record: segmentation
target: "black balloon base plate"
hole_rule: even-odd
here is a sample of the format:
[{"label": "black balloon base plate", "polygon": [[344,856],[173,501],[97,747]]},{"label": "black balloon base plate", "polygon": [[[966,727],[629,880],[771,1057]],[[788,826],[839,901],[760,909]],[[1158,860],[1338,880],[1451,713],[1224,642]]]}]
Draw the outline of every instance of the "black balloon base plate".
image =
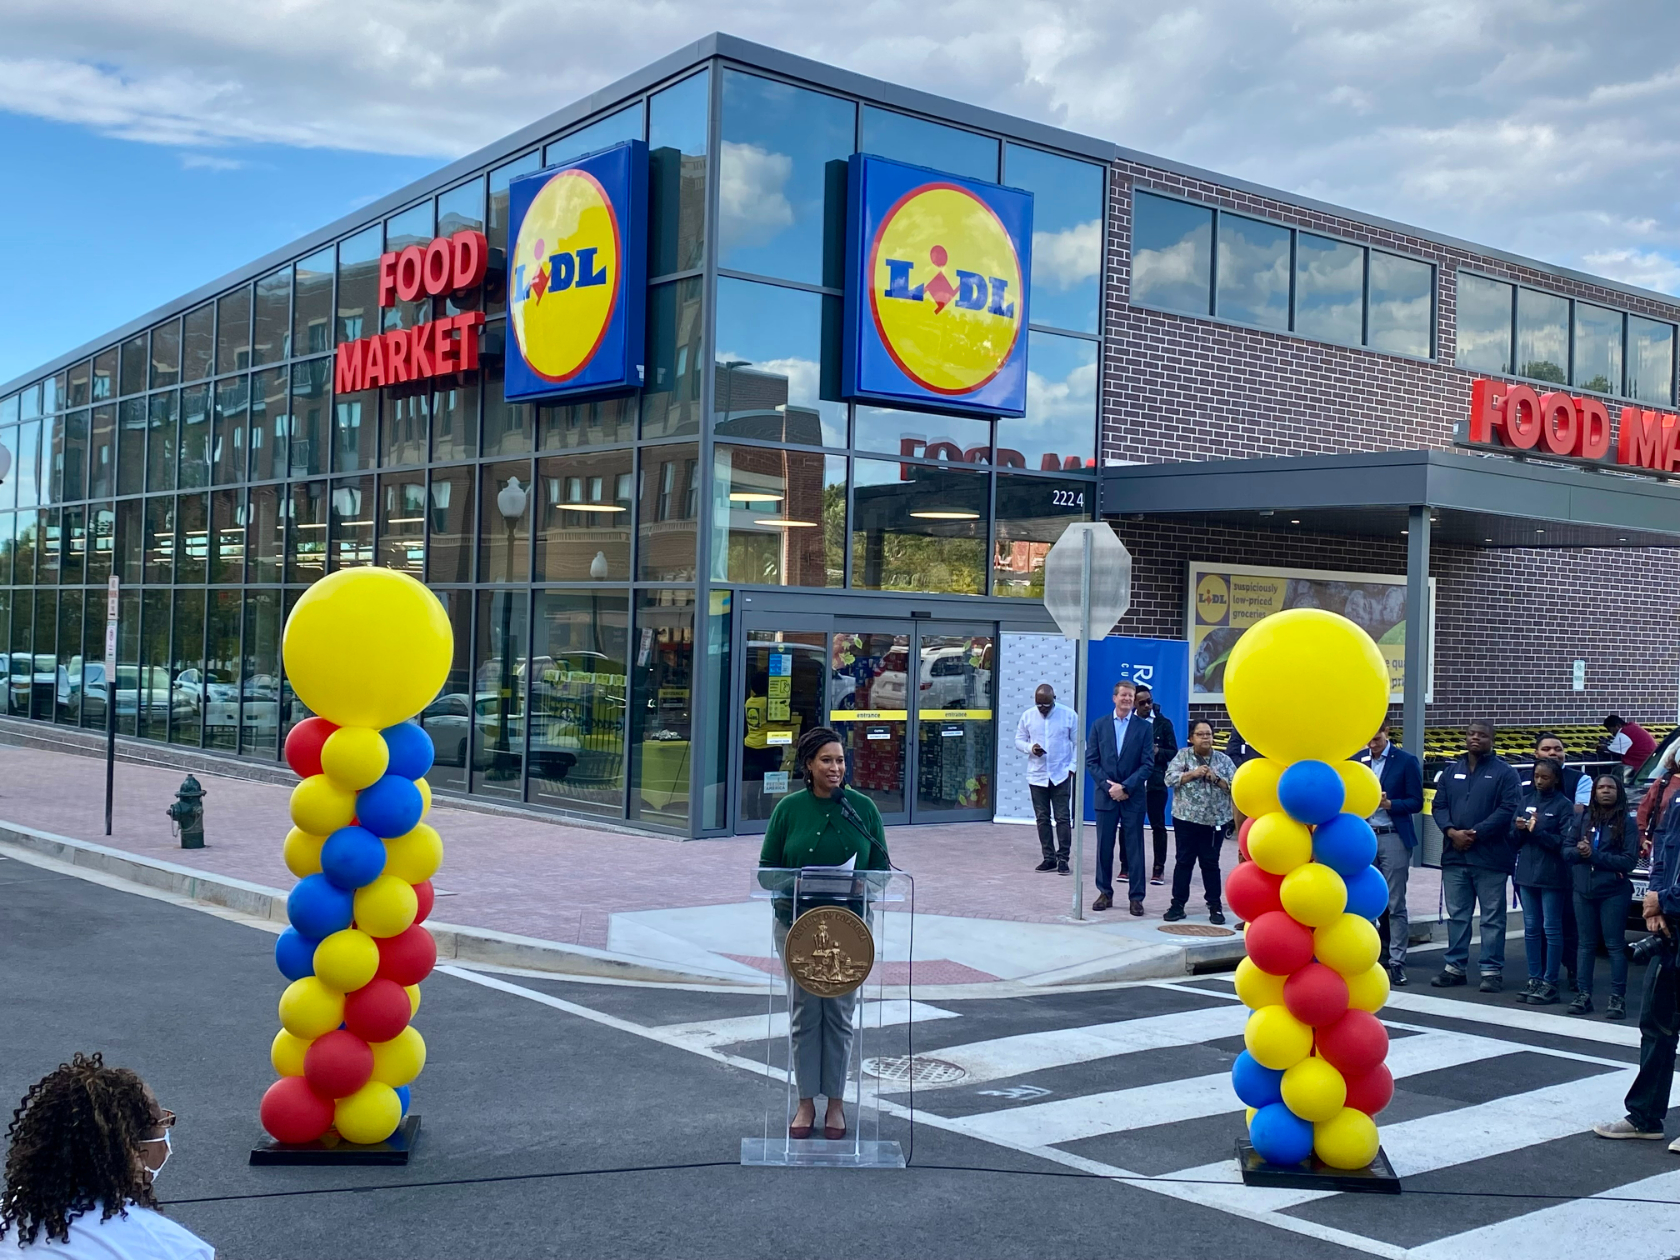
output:
[{"label": "black balloon base plate", "polygon": [[421,1121],[418,1113],[406,1116],[394,1133],[383,1142],[363,1145],[344,1142],[334,1135],[305,1144],[289,1144],[268,1140],[251,1150],[249,1161],[250,1165],[406,1165],[418,1137]]},{"label": "black balloon base plate", "polygon": [[1238,1138],[1236,1146],[1237,1160],[1245,1185],[1263,1187],[1363,1193],[1400,1194],[1402,1189],[1401,1182],[1381,1147],[1370,1164],[1363,1168],[1349,1170],[1332,1168],[1314,1156],[1296,1165],[1278,1165],[1267,1162],[1256,1153],[1246,1138]]}]

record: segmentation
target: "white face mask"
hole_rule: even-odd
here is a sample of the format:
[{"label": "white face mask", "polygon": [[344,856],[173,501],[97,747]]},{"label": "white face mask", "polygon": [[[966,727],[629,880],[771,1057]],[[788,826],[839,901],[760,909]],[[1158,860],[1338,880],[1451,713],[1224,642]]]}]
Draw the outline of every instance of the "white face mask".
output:
[{"label": "white face mask", "polygon": [[165,1148],[164,1160],[155,1168],[149,1170],[152,1182],[156,1181],[163,1168],[168,1162],[172,1154],[172,1143],[169,1130],[166,1129],[163,1139],[143,1139],[142,1141],[148,1143],[161,1142]]}]

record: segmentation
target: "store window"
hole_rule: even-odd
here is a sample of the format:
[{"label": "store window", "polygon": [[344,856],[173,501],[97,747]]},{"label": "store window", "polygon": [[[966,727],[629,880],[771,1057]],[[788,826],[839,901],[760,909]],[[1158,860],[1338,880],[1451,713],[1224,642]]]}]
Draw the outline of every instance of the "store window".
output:
[{"label": "store window", "polygon": [[1503,374],[1512,371],[1512,338],[1513,286],[1460,271],[1457,278],[1457,346],[1455,356],[1456,365],[1467,370]]},{"label": "store window", "polygon": [[75,506],[62,509],[61,530],[61,542],[62,560],[61,581],[68,586],[80,586],[86,579],[87,539],[87,516],[85,507]]},{"label": "store window", "polygon": [[251,379],[249,428],[247,443],[249,475],[253,481],[267,481],[285,476],[288,462],[287,440],[289,393],[289,372],[281,368],[255,373]]},{"label": "store window", "polygon": [[[489,248],[505,252],[508,248],[509,209],[509,186],[512,180],[522,175],[536,171],[541,166],[539,152],[533,151],[490,172],[488,178],[488,194],[486,232]],[[490,314],[506,311],[506,283],[487,286],[485,308]]]},{"label": "store window", "polygon": [[838,588],[844,584],[846,525],[846,458],[813,452],[721,445],[714,449],[711,567],[712,580],[734,583]]},{"label": "store window", "polygon": [[529,772],[531,799],[538,803],[612,816],[623,816],[628,685],[629,608],[627,595],[621,590],[601,592],[542,591],[536,594],[533,609],[530,761]]},{"label": "store window", "polygon": [[474,499],[477,471],[474,467],[434,470],[430,477],[428,504],[427,581],[434,583],[462,583],[471,581],[475,522]]},{"label": "store window", "polygon": [[213,591],[208,596],[205,641],[204,680],[204,739],[206,748],[237,752],[240,723],[240,644],[242,599],[239,591]]},{"label": "store window", "polygon": [[172,643],[168,672],[170,721],[168,742],[196,747],[202,744],[202,730],[207,692],[203,675],[206,607],[205,591],[175,591]]},{"label": "store window", "polygon": [[638,522],[640,579],[654,581],[693,581],[695,576],[699,496],[698,448],[687,443],[643,448],[641,455]]},{"label": "store window", "polygon": [[329,567],[332,571],[374,564],[375,480],[370,476],[336,479],[332,484],[329,500]]},{"label": "store window", "polygon": [[288,267],[256,281],[251,361],[253,365],[260,366],[283,361],[291,356],[291,335],[292,267]]},{"label": "store window", "polygon": [[1359,246],[1304,232],[1297,233],[1295,331],[1303,336],[1345,345],[1359,345],[1362,339],[1365,272],[1365,250]]},{"label": "store window", "polygon": [[288,523],[286,554],[286,581],[289,585],[307,586],[326,574],[328,516],[328,490],[326,481],[294,482],[288,489]]},{"label": "store window", "polygon": [[1433,357],[1434,266],[1372,249],[1369,256],[1370,284],[1368,345],[1374,350],[1420,358]]},{"label": "store window", "polygon": [[432,739],[435,751],[434,765],[427,777],[433,786],[466,791],[466,779],[471,757],[471,735],[474,713],[472,665],[473,643],[473,600],[471,591],[440,590],[433,592],[443,606],[452,628],[453,657],[450,669],[438,697],[420,713],[419,723]]},{"label": "store window", "polygon": [[479,580],[485,582],[529,582],[531,565],[532,467],[529,459],[486,465],[480,469]]},{"label": "store window", "polygon": [[208,495],[200,493],[178,496],[176,507],[176,563],[175,582],[201,584],[207,580],[210,532]]},{"label": "store window", "polygon": [[1602,394],[1621,394],[1622,388],[1623,315],[1619,312],[1576,301],[1574,315],[1575,324],[1572,381],[1577,388]]},{"label": "store window", "polygon": [[1026,417],[999,417],[996,428],[997,465],[1003,467],[1074,471],[1094,466],[1096,441],[1098,342],[1034,331],[1029,336],[1027,411]]},{"label": "store window", "polygon": [[[151,333],[150,387],[155,388],[174,386],[180,379],[181,340],[182,326],[178,318],[155,327]],[[72,394],[78,392],[73,374]]]},{"label": "store window", "polygon": [[543,162],[544,167],[556,166],[626,141],[644,139],[643,104],[638,102],[613,114],[598,120],[546,146]]},{"label": "store window", "polygon": [[[435,208],[433,200],[429,198],[419,204],[386,220],[384,252],[398,253],[409,247],[425,247],[435,235]],[[381,325],[384,329],[411,328],[431,318],[432,299],[423,293],[413,300],[396,299],[393,305],[382,309]]]},{"label": "store window", "polygon": [[145,535],[143,548],[144,582],[149,585],[170,583],[174,580],[176,549],[176,534],[175,497],[171,495],[152,496],[145,500]]},{"label": "store window", "polygon": [[349,472],[373,467],[376,441],[378,397],[376,390],[334,396],[333,415],[333,446],[331,467],[334,472]]},{"label": "store window", "polygon": [[633,441],[635,435],[638,395],[625,396],[571,404],[537,406],[538,444],[541,450],[566,449]]},{"label": "store window", "polygon": [[41,415],[40,398],[40,388],[38,383],[27,388],[18,397],[21,418],[26,421],[37,418]]},{"label": "store window", "polygon": [[245,548],[245,503],[243,490],[215,490],[211,496],[210,510],[209,583],[214,584],[238,584],[242,579]]},{"label": "store window", "polygon": [[[116,416],[114,407],[108,405],[92,409],[90,423],[90,438],[89,497],[99,499],[111,497],[115,490],[116,436]],[[4,496],[0,494],[0,506],[5,506]]]},{"label": "store window", "polygon": [[114,554],[114,572],[122,584],[127,586],[138,585],[143,579],[145,551],[144,536],[144,500],[130,499],[118,502]]},{"label": "store window", "polygon": [[62,473],[62,501],[77,501],[89,497],[87,481],[89,434],[89,414],[86,410],[67,413],[63,420],[64,439]]},{"label": "store window", "polygon": [[137,735],[142,738],[163,743],[168,739],[172,697],[170,670],[170,621],[171,593],[166,590],[144,592],[139,649],[136,694]]},{"label": "store window", "polygon": [[[83,407],[88,405],[91,400],[91,361],[85,360],[70,369],[68,373],[68,386],[67,405],[71,407]],[[170,324],[161,326],[153,331],[153,348],[156,353],[158,339],[165,329],[174,328],[176,346],[178,347],[179,321],[175,321]]]},{"label": "store window", "polygon": [[148,373],[148,337],[143,333],[124,341],[120,349],[121,365],[119,380],[120,392],[124,396],[140,393],[147,389]]},{"label": "store window", "polygon": [[642,398],[642,437],[650,438],[698,435],[702,378],[702,282],[696,277],[650,289],[647,313],[647,344],[646,385]]},{"label": "store window", "polygon": [[[192,382],[211,376],[215,355],[215,306],[208,303],[183,316],[181,382]],[[96,378],[99,363],[96,358]]]},{"label": "store window", "polygon": [[429,420],[432,397],[431,392],[401,393],[387,390],[382,392],[384,416],[380,433],[381,450],[380,465],[385,467],[426,463],[429,437]]},{"label": "store window", "polygon": [[384,474],[379,482],[378,563],[383,566],[405,572],[419,580],[424,576],[426,505],[424,472],[416,471],[410,473]]},{"label": "store window", "polygon": [[1631,315],[1627,319],[1627,395],[1637,400],[1660,405],[1674,405],[1674,326]]},{"label": "store window", "polygon": [[225,485],[245,480],[248,469],[246,446],[250,421],[250,380],[243,375],[218,382],[215,391],[215,414],[211,461],[212,484]]},{"label": "store window", "polygon": [[482,456],[490,457],[531,453],[535,444],[535,406],[527,403],[509,403],[504,399],[502,375],[498,372],[485,373],[484,390],[484,411],[482,425]]},{"label": "store window", "polygon": [[147,424],[145,489],[149,492],[174,490],[176,486],[176,467],[179,436],[180,392],[172,391],[150,397]]},{"label": "store window", "polygon": [[[104,585],[113,573],[113,564],[116,518],[111,504],[89,506],[87,521],[88,544],[87,581],[95,585]],[[0,524],[0,549],[3,549],[4,529]]]},{"label": "store window", "polygon": [[279,591],[247,591],[243,598],[243,617],[240,750],[243,754],[272,760],[276,758],[278,746],[281,626]]},{"label": "store window", "polygon": [[[92,389],[93,399],[97,401],[115,397],[119,351],[114,347],[95,356],[93,360],[92,379]],[[15,396],[8,400],[9,407],[15,409],[20,405],[21,399]],[[11,419],[17,419],[17,413],[14,409],[11,413]]]},{"label": "store window", "polygon": [[325,473],[330,429],[329,409],[332,361],[320,359],[296,364],[292,368],[292,387],[289,418],[289,458],[292,477]]},{"label": "store window", "polygon": [[526,591],[486,592],[478,594],[478,630],[474,664],[473,761],[472,790],[477,793],[518,799],[522,794],[523,745],[526,727],[527,632],[530,596]]},{"label": "store window", "polygon": [[478,454],[480,387],[476,382],[458,382],[448,388],[434,391],[431,404],[432,438],[432,459],[442,461],[472,458]]},{"label": "store window", "polygon": [[844,285],[844,213],[845,161],[854,149],[856,106],[849,101],[730,69],[723,73],[722,138],[719,160],[719,266],[837,288]]},{"label": "store window", "polygon": [[208,384],[182,389],[179,434],[179,465],[177,484],[182,489],[196,489],[210,484],[211,388]]},{"label": "store window", "polygon": [[632,819],[678,825],[688,822],[694,650],[694,594],[692,590],[651,589],[638,592],[630,666],[630,772],[629,812]]},{"label": "store window", "polygon": [[295,292],[292,319],[292,347],[295,353],[307,355],[326,352],[332,349],[333,273],[334,265],[333,250],[329,247],[298,262],[295,268]]},{"label": "store window", "polygon": [[700,267],[703,263],[710,72],[703,71],[649,98],[649,144],[650,156],[649,205],[649,274],[654,277]]},{"label": "store window", "polygon": [[1569,324],[1569,299],[1520,287],[1517,294],[1517,375],[1537,380],[1563,384],[1568,382]]},{"label": "store window", "polygon": [[380,329],[378,298],[378,262],[383,249],[383,227],[377,224],[338,244],[336,341],[340,343],[357,340]]},{"label": "store window", "polygon": [[[147,399],[142,398],[123,400],[118,406],[118,448],[116,458],[117,494],[124,495],[140,493],[150,464],[146,448],[149,423]],[[167,398],[167,395],[156,395],[154,399]]]},{"label": "store window", "polygon": [[846,437],[846,406],[839,399],[841,303],[835,297],[723,277],[717,283],[717,359],[714,369],[715,432],[722,437],[844,447]]},{"label": "store window", "polygon": [[1223,214],[1219,222],[1216,315],[1225,319],[1285,331],[1289,325],[1290,270],[1290,229],[1231,214]]},{"label": "store window", "polygon": [[855,407],[853,445],[858,449],[922,459],[974,464],[990,463],[992,456],[992,421],[981,418],[860,406]]},{"label": "store window", "polygon": [[286,489],[278,485],[270,484],[249,489],[244,521],[246,550],[247,580],[252,583],[277,584],[282,578],[286,536],[285,525]]},{"label": "store window", "polygon": [[37,529],[36,584],[40,586],[55,586],[59,584],[62,540],[60,525],[62,513],[54,507],[37,512]]},{"label": "store window", "polygon": [[450,236],[462,231],[485,231],[485,182],[482,175],[437,196],[437,235]]},{"label": "store window", "polygon": [[1005,144],[1004,184],[1033,192],[1032,269],[1029,308],[1031,323],[1090,333],[1098,332],[1103,244],[1104,167],[1015,144]]},{"label": "store window", "polygon": [[633,451],[618,451],[543,458],[537,462],[535,575],[538,582],[627,582],[631,576],[632,511],[634,506]]},{"label": "store window", "polygon": [[[10,512],[0,512],[0,587],[9,586],[13,581],[15,538],[15,527],[14,514]],[[4,622],[0,620],[0,643],[4,643],[7,632]],[[0,601],[8,597],[4,590],[0,590]],[[0,703],[0,711],[3,711],[3,703]]]},{"label": "store window", "polygon": [[970,594],[984,594],[989,483],[987,475],[971,471],[859,458],[854,461],[853,514],[849,529],[852,542],[852,585],[859,588]]},{"label": "store window", "polygon": [[1213,210],[1139,191],[1135,194],[1132,241],[1131,301],[1136,304],[1203,315],[1210,313]]},{"label": "store window", "polygon": [[217,315],[216,370],[217,374],[246,370],[251,366],[251,288],[246,286],[218,299],[216,306]]},{"label": "store window", "polygon": [[997,139],[873,106],[864,106],[860,152],[984,181],[997,182],[999,170],[999,153]]}]

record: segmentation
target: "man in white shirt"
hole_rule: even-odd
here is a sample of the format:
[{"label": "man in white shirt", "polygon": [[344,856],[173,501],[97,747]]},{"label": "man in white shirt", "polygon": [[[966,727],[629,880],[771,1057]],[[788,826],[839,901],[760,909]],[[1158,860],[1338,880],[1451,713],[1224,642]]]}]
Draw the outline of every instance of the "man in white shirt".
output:
[{"label": "man in white shirt", "polygon": [[[1027,774],[1043,860],[1034,870],[1068,875],[1071,846],[1071,807],[1077,716],[1071,708],[1057,703],[1053,686],[1044,682],[1035,689],[1035,704],[1021,715],[1016,734],[1016,747],[1027,756]],[[1052,833],[1052,814],[1056,833]]]}]

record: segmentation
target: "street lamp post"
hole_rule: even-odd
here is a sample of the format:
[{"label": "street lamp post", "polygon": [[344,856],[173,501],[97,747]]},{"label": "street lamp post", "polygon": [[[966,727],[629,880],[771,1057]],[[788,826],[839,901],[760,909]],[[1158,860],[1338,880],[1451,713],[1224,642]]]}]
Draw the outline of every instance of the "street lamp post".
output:
[{"label": "street lamp post", "polygon": [[[504,591],[501,624],[502,658],[500,669],[499,716],[496,763],[487,777],[502,780],[519,777],[512,763],[509,735],[513,690],[512,634],[511,611],[514,591]],[[521,486],[517,477],[512,477],[498,493],[496,503],[506,525],[507,545],[507,579],[510,584],[514,582],[514,547],[517,525],[525,513],[529,497],[527,489]]]}]

